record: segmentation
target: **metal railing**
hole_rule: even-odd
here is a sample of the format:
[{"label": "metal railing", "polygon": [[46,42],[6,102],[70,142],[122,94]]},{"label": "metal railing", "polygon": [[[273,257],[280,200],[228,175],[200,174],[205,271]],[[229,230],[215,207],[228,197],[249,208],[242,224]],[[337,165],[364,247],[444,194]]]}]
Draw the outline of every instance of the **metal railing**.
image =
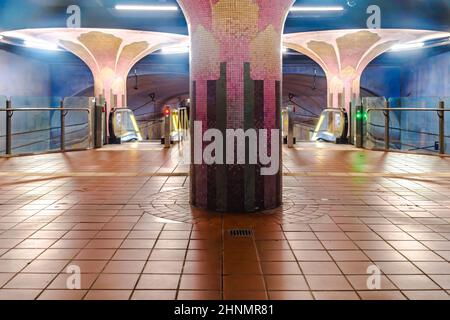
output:
[{"label": "metal railing", "polygon": [[[6,108],[0,108],[0,113],[5,112],[6,114],[6,133],[4,137],[5,139],[5,152],[7,156],[11,156],[13,148],[13,136],[17,134],[13,134],[13,117],[14,113],[39,112],[60,112],[60,125],[57,127],[52,127],[44,129],[26,132],[20,132],[19,134],[33,133],[39,131],[49,131],[59,129],[60,131],[60,151],[62,152],[66,151],[66,128],[75,126],[73,125],[66,126],[66,117],[69,112],[86,112],[88,116],[87,124],[89,135],[88,133],[89,146],[92,146],[92,129],[91,108],[65,108],[62,100],[59,108],[37,108],[33,107],[27,108],[13,108],[10,100],[6,100]],[[40,143],[45,141],[39,141]],[[82,124],[77,124],[78,126]]]},{"label": "metal railing", "polygon": [[[446,138],[450,138],[445,135],[445,113],[450,111],[450,109],[445,109],[445,101],[440,101],[438,108],[412,108],[408,107],[400,108],[391,108],[389,101],[386,101],[383,108],[368,108],[365,112],[366,114],[365,119],[361,119],[360,124],[360,136],[362,140],[366,136],[363,132],[363,121],[371,119],[371,113],[382,112],[384,117],[384,125],[376,124],[368,120],[367,125],[382,128],[384,128],[384,136],[383,138],[385,151],[392,151],[391,131],[395,130],[401,133],[404,132],[422,135],[439,137],[435,145],[427,147],[419,147],[404,143],[400,137],[399,144],[411,147],[408,151],[426,150],[433,147],[443,156],[446,152]],[[421,131],[403,129],[401,126],[395,127],[391,125],[391,115],[396,112],[436,112],[438,117],[438,133],[434,133]],[[364,114],[363,107],[359,107],[358,111],[360,115]],[[381,140],[369,133],[372,139]],[[364,145],[363,141],[360,145],[360,146]]]}]

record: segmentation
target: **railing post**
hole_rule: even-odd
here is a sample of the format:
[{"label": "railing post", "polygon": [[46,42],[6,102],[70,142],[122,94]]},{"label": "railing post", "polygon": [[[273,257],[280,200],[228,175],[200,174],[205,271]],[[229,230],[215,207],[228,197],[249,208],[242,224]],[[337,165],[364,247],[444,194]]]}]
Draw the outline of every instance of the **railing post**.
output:
[{"label": "railing post", "polygon": [[349,138],[350,144],[354,145],[355,143],[354,139],[353,122],[352,105],[353,105],[351,101],[349,104],[348,120],[349,130]]},{"label": "railing post", "polygon": [[363,106],[361,105],[356,107],[356,113],[357,111],[356,118],[355,139],[355,147],[358,148],[363,148],[364,144],[363,129],[363,121],[364,123],[363,114]]},{"label": "railing post", "polygon": [[61,127],[60,136],[60,149],[63,153],[65,150],[65,116],[66,114],[64,108],[64,103],[62,99],[60,102],[60,123]]},{"label": "railing post", "polygon": [[13,112],[7,109],[12,109],[11,100],[7,100],[6,103],[6,109],[8,110],[6,113],[6,155],[11,155],[12,153],[12,120]]},{"label": "railing post", "polygon": [[171,119],[172,113],[170,109],[170,107],[165,107],[164,110],[164,144],[165,148],[170,148],[171,146],[171,138],[170,134],[171,128]]},{"label": "railing post", "polygon": [[294,146],[294,128],[293,115],[293,111],[291,107],[288,107],[288,137],[287,135],[288,148],[293,148]]},{"label": "railing post", "polygon": [[[390,149],[390,110],[386,110],[384,111],[385,121],[385,151],[389,151]],[[389,109],[390,108],[390,104],[388,100],[385,103],[385,109]]]},{"label": "railing post", "polygon": [[439,104],[439,109],[442,109],[438,112],[439,120],[439,152],[441,155],[445,154],[446,147],[445,144],[445,115],[444,108],[445,110],[445,105],[444,101],[440,101]]}]

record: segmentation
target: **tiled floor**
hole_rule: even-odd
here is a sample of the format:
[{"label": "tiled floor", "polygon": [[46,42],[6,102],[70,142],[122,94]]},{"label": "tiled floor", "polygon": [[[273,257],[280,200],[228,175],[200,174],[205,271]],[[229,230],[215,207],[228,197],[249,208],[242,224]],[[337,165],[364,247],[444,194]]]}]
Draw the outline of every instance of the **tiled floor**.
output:
[{"label": "tiled floor", "polygon": [[[147,144],[106,148],[102,150],[5,159],[0,160],[0,299],[450,299],[450,158],[363,151],[346,146],[302,144],[293,150],[284,149],[284,172],[285,200],[293,202],[302,215],[293,216],[287,208],[266,214],[239,215],[207,213],[187,207],[188,166],[181,162],[180,149],[163,150],[160,146]],[[380,289],[370,290],[367,282],[375,265],[381,270]],[[228,231],[237,228],[250,229],[254,234],[249,237],[232,237]],[[81,289],[69,290],[68,285],[75,283],[72,270],[81,272]],[[164,209],[164,217],[157,212],[158,208]],[[174,197],[166,197],[171,191]]]}]

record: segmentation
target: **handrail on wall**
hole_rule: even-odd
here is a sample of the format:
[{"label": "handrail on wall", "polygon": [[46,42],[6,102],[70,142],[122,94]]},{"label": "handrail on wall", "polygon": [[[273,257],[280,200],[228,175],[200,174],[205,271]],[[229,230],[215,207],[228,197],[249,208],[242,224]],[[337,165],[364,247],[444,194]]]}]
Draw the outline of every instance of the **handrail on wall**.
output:
[{"label": "handrail on wall", "polygon": [[[438,108],[390,108],[389,101],[385,101],[385,108],[367,108],[366,112],[368,116],[372,112],[383,112],[385,119],[385,124],[384,126],[385,130],[384,135],[385,147],[385,151],[390,151],[390,111],[397,111],[401,112],[405,111],[422,112],[437,112],[439,119],[439,154],[444,155],[446,147],[445,144],[445,112],[449,112],[450,110],[449,108],[445,108],[445,102],[440,100]],[[358,108],[362,112],[362,106]]]},{"label": "handrail on wall", "polygon": [[[76,111],[81,112],[86,112],[89,116],[91,113],[91,109],[87,108],[65,108],[62,100],[59,108],[11,108],[11,101],[7,99],[6,104],[6,108],[0,108],[0,112],[7,112],[6,121],[6,155],[11,157],[12,153],[12,119],[14,112],[28,112],[51,111],[61,111],[60,126],[60,151],[62,152],[66,151],[66,145],[65,141],[66,131],[65,118],[68,112]],[[92,139],[92,129],[91,122],[92,121],[88,120],[89,138],[89,145],[91,145]]]}]

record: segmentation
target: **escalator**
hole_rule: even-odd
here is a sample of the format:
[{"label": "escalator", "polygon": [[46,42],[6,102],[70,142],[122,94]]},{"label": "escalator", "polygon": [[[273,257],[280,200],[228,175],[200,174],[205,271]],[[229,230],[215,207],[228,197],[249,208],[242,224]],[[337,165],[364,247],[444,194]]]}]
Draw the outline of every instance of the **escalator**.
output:
[{"label": "escalator", "polygon": [[321,141],[341,144],[348,143],[348,127],[349,129],[348,115],[345,110],[335,109],[325,109],[322,113],[315,129],[311,141]]},{"label": "escalator", "polygon": [[143,139],[140,130],[133,112],[129,109],[125,108],[118,108],[112,110],[110,114],[109,121],[110,143],[117,144],[135,141],[142,141]]}]

